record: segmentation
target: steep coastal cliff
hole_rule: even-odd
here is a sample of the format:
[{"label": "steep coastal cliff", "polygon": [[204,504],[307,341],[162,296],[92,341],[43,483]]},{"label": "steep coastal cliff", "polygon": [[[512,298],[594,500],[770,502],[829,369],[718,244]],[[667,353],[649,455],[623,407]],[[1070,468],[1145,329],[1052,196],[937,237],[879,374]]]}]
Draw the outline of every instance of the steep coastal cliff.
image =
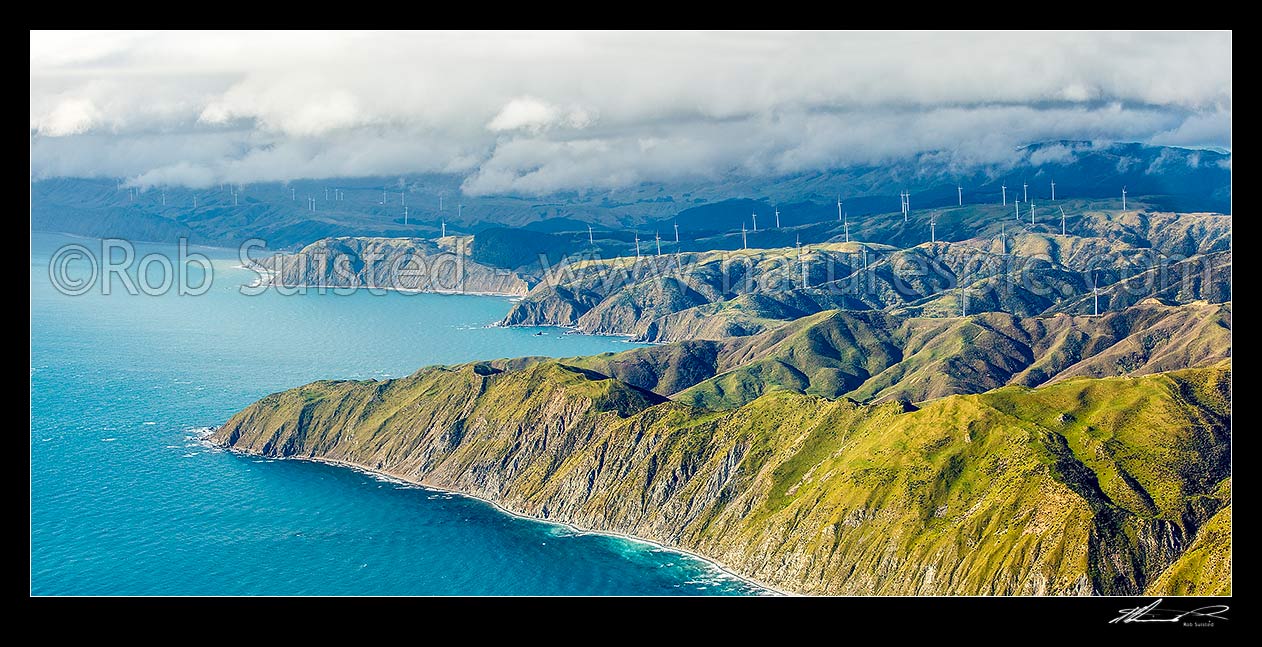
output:
[{"label": "steep coastal cliff", "polygon": [[520,296],[528,292],[532,284],[528,278],[514,272],[477,263],[468,257],[468,238],[449,237],[444,239],[343,237],[322,239],[293,254],[275,254],[258,262],[268,273],[267,282],[272,285],[287,287],[380,288],[420,292],[465,293]]},{"label": "steep coastal cliff", "polygon": [[[1229,364],[1131,378],[1071,379],[1032,390],[1020,387],[942,398],[915,407],[894,402],[871,406],[775,390],[733,410],[713,411],[679,403],[586,369],[546,360],[519,368],[503,362],[423,369],[408,378],[379,382],[320,382],[269,396],[236,415],[213,434],[214,442],[237,450],[275,456],[339,461],[491,500],[515,512],[594,529],[632,534],[699,552],[761,582],[803,593],[876,594],[1162,594],[1161,585],[1221,590],[1221,561],[1186,557],[1201,528],[1229,503]],[[1160,577],[1177,563],[1178,576]]]}]

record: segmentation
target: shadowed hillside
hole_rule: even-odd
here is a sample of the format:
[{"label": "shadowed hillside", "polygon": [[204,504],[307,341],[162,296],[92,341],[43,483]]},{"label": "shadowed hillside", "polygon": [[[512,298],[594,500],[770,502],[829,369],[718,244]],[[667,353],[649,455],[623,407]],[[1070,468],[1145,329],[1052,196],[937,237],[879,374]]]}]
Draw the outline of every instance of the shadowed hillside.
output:
[{"label": "shadowed hillside", "polygon": [[831,311],[810,316],[778,329],[753,336],[716,341],[691,341],[566,360],[680,401],[711,408],[732,408],[753,400],[769,390],[781,389],[833,398],[845,396],[862,402],[893,400],[917,402],[953,394],[982,392],[1009,384],[1034,386],[1078,376],[1101,377],[1144,374],[1211,364],[1231,356],[1231,304],[1194,303],[1175,307],[1153,301],[1099,317],[1063,316],[1021,318],[994,312],[962,318],[907,318],[876,312]]}]

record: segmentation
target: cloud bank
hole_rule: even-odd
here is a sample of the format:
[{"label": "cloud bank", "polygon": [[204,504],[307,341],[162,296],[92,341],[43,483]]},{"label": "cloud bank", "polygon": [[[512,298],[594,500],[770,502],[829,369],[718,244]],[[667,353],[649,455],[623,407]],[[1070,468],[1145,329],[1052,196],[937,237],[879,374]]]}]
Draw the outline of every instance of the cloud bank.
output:
[{"label": "cloud bank", "polygon": [[782,174],[873,164],[927,151],[945,151],[957,165],[1003,164],[1021,144],[1052,139],[1122,140],[1195,147],[1230,147],[1232,35],[1220,32],[1170,33],[1059,32],[971,33],[870,32],[742,33],[156,32],[34,32],[31,36],[31,160],[33,179],[59,176],[122,177],[141,187],[424,173],[461,173],[464,193],[540,195],[564,191],[601,191],[647,182]]}]

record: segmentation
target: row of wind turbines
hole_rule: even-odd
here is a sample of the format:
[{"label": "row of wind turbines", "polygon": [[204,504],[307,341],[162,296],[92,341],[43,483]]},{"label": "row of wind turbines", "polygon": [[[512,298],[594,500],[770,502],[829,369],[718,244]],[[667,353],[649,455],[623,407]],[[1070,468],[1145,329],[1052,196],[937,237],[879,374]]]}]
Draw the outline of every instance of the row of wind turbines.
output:
[{"label": "row of wind turbines", "polygon": [[[1028,197],[1029,183],[1022,181],[1022,200],[1014,200],[1014,215],[1017,221],[1021,221],[1021,202],[1027,202],[1031,226],[1036,224],[1036,205]],[[846,243],[851,241],[848,214],[844,211],[843,201],[839,195],[837,200],[838,220],[843,224],[843,236]],[[910,221],[911,209],[911,191],[903,190],[899,193],[901,211],[905,222]],[[345,201],[345,189],[324,187],[324,201]],[[406,201],[407,191],[398,192],[404,225],[410,224],[410,211]],[[240,205],[240,190],[235,185],[228,185],[227,189],[235,207]],[[314,196],[307,196],[307,211],[314,212],[319,211],[319,202]],[[746,223],[742,220],[742,249],[748,249],[749,230]],[[930,217],[930,242],[936,242],[936,213]],[[383,188],[381,200],[377,204],[384,206],[391,202],[390,192]],[[1007,206],[1007,186],[1004,182],[1001,186],[1001,204]],[[961,183],[957,187],[957,204],[963,207],[963,187]],[[755,233],[759,231],[757,212],[751,214],[752,229]],[[128,199],[134,202],[138,197],[137,188],[128,187]],[[1051,179],[1049,183],[1051,200],[1056,201],[1056,183]],[[781,227],[780,209],[776,207],[774,214],[776,230]],[[438,212],[445,211],[444,196],[441,192],[438,197]],[[159,199],[162,206],[167,206],[166,189],[162,187]],[[1061,207],[1061,233],[1066,234],[1065,212]],[[1126,210],[1127,187],[1122,187],[1122,209]],[[442,236],[446,236],[445,218],[441,218],[440,225]],[[297,202],[296,187],[291,187],[291,201]],[[198,208],[198,197],[195,192],[192,196],[193,207]],[[463,204],[458,204],[458,219],[463,217]],[[123,190],[122,180],[118,180],[117,190]],[[594,243],[592,233],[589,226],[589,242]],[[676,238],[678,243],[678,225],[676,224]],[[225,185],[221,184],[219,189],[224,190]],[[638,232],[636,238],[638,250]]]},{"label": "row of wind turbines", "polygon": [[[1028,204],[1029,223],[1034,226],[1037,221],[1035,202],[1029,199],[1029,183],[1022,181],[1022,200],[1013,199],[1015,220],[1023,222],[1021,202]],[[742,250],[748,250],[749,234],[759,232],[758,213],[752,212],[749,223],[741,220]],[[844,202],[839,195],[836,202],[838,221],[842,223],[844,242],[852,242],[847,213],[844,208]],[[909,222],[912,214],[911,192],[905,189],[899,192],[901,213],[905,222]],[[340,202],[346,199],[345,189],[324,186],[324,201]],[[239,206],[244,187],[220,184],[220,190],[231,196],[233,206]],[[406,191],[399,191],[398,196],[404,223],[409,225],[410,213]],[[799,259],[803,264],[803,286],[809,286],[804,254],[809,253],[809,246],[804,250],[799,237],[796,243]],[[938,216],[937,212],[930,214],[930,243],[936,243],[936,221]],[[319,211],[319,200],[314,196],[305,196],[308,212]],[[383,188],[381,199],[377,204],[384,206],[393,203],[391,192]],[[643,257],[638,230],[633,237],[636,259]],[[1066,212],[1059,206],[1061,235],[1067,235]],[[775,230],[781,228],[781,213],[777,205],[773,213]],[[1001,183],[1001,205],[1006,207],[1008,200],[1006,183]],[[138,188],[127,187],[129,202],[139,199]],[[660,231],[654,234],[656,253],[659,257],[662,253]],[[168,206],[166,187],[159,189],[159,204]],[[1092,287],[1095,298],[1095,312],[1098,316],[1098,288],[1093,274]],[[964,206],[962,183],[957,185],[957,206]],[[1049,185],[1051,202],[1057,201],[1055,180],[1050,180]],[[673,226],[677,254],[680,241],[679,226],[677,222]],[[1127,188],[1121,187],[1122,211],[1127,209]],[[438,212],[445,211],[444,195],[438,195]],[[443,237],[447,236],[445,218],[440,218],[440,232]],[[198,193],[191,195],[193,209],[199,207]],[[594,245],[594,229],[588,225],[589,243]],[[966,312],[966,297],[961,296],[961,313]],[[291,201],[297,202],[296,187],[291,187]],[[463,203],[457,205],[458,219],[463,217]],[[1006,240],[1001,232],[1001,243],[1006,255]],[[117,191],[125,190],[120,179],[117,184]],[[866,266],[866,247],[864,253]]]},{"label": "row of wind turbines", "polygon": [[[1022,200],[1014,200],[1014,215],[1019,224],[1022,220],[1020,204],[1024,201],[1029,204],[1030,226],[1037,225],[1036,204],[1028,199],[1029,182],[1022,182]],[[749,235],[751,231],[749,225],[752,224],[752,233],[759,232],[757,212],[752,212],[749,223],[743,220],[741,224],[742,250],[748,250]],[[844,242],[851,242],[848,214],[844,208],[844,202],[839,195],[836,203],[838,216],[838,220],[842,223]],[[899,194],[902,214],[905,222],[909,222],[911,214],[911,192],[903,189]],[[936,226],[937,212],[930,215],[930,243],[936,243]],[[1067,235],[1067,214],[1059,205],[1061,235]],[[635,231],[634,236],[635,255],[638,260],[643,255],[640,245],[639,232]],[[777,205],[774,212],[775,228],[781,229],[781,213]],[[957,188],[957,204],[963,206],[963,188],[961,183]],[[1001,204],[1007,206],[1006,184],[1001,184]],[[659,231],[655,235],[657,255],[661,255],[661,237]],[[589,244],[594,246],[594,231],[592,226],[588,224]],[[673,226],[678,253],[679,235],[679,226],[677,221]],[[1056,201],[1055,188],[1056,184],[1053,179],[1050,183],[1051,200]],[[1007,254],[1005,235],[1001,232],[1001,244],[1005,247],[1002,253]],[[1125,208],[1126,188],[1122,187],[1123,208]],[[797,245],[801,247],[800,236]]]},{"label": "row of wind turbines", "polygon": [[[1029,202],[1030,225],[1036,225],[1036,207],[1033,201],[1028,200],[1029,183],[1023,182],[1022,200],[1014,200],[1014,211],[1018,222],[1022,221],[1020,205],[1022,201]],[[809,246],[804,250],[799,236],[796,242],[798,260],[801,270],[803,288],[809,288],[808,260]],[[843,225],[844,241],[850,242],[848,215],[844,209],[844,202],[839,195],[837,200],[838,218]],[[905,222],[910,221],[911,209],[911,193],[904,189],[900,194],[901,211]],[[967,316],[968,302],[967,289],[959,285],[960,317]],[[1094,271],[1092,276],[1093,316],[1099,316],[1099,294]],[[1067,215],[1063,207],[1058,206],[1061,235],[1067,235]],[[743,220],[741,224],[742,249],[748,250],[748,237],[750,230]],[[937,213],[930,215],[930,242],[936,242],[936,223]],[[638,232],[634,234],[635,257],[637,261],[643,257]],[[1001,254],[1007,255],[1005,227],[1001,225]],[[957,205],[963,206],[963,184],[957,186]],[[1001,184],[1001,206],[1007,206],[1006,184]],[[752,232],[758,232],[757,212],[752,212],[751,216]],[[781,227],[780,211],[777,205],[774,213],[776,230]],[[656,253],[662,255],[660,233],[655,233]],[[676,249],[678,255],[679,227],[676,222],[674,226]],[[1054,179],[1050,184],[1051,201],[1056,201],[1055,185]],[[863,247],[863,268],[867,269],[867,248]],[[594,245],[593,228],[589,225],[589,243]],[[1122,187],[1123,210],[1125,208],[1126,188]]]},{"label": "row of wind turbines", "polygon": [[[245,186],[220,183],[219,191],[228,195],[232,201],[232,206],[240,206]],[[323,187],[324,202],[341,202],[346,200],[346,190],[334,187]],[[135,202],[139,200],[141,192],[138,187],[123,187],[123,179],[116,179],[116,192],[126,191],[128,202]],[[398,191],[399,203],[402,208],[402,214],[405,226],[410,223],[410,211],[406,201],[407,191]],[[318,212],[320,201],[313,195],[304,196],[306,212]],[[393,204],[392,192],[383,189],[381,200],[375,204],[384,205]],[[161,187],[158,192],[158,201],[161,206],[168,206],[166,187]],[[191,197],[192,208],[197,209],[201,205],[198,193],[192,192]],[[440,193],[438,197],[438,212],[445,212],[444,196]],[[293,203],[298,203],[296,187],[290,186],[290,198]],[[445,218],[442,217],[440,225],[443,237],[447,236]],[[463,217],[463,203],[457,203],[458,220]]]}]

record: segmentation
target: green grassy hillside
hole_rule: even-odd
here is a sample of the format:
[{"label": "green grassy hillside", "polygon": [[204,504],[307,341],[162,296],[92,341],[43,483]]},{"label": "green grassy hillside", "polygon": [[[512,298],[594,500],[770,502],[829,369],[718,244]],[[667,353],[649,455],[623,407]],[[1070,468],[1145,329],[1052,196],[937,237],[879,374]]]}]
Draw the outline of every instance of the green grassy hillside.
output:
[{"label": "green grassy hillside", "polygon": [[1175,306],[1149,301],[1119,312],[1109,312],[1099,318],[1063,315],[1025,318],[990,312],[963,318],[906,318],[880,312],[832,311],[805,317],[786,326],[753,336],[716,341],[692,341],[566,360],[680,401],[709,408],[732,408],[750,401],[770,390],[781,389],[833,398],[844,396],[860,401],[906,400],[916,402],[958,393],[977,393],[1008,384],[1032,386],[1077,376],[1101,377],[1144,374],[1213,363],[1231,356],[1231,304],[1198,303]]},{"label": "green grassy hillside", "polygon": [[1192,543],[1176,562],[1166,569],[1146,590],[1146,595],[1202,595],[1231,596],[1231,528],[1230,480],[1229,478],[1215,495],[1228,501],[1201,529]]},{"label": "green grassy hillside", "polygon": [[1070,379],[1035,389],[1011,386],[981,394],[944,397],[916,408],[893,402],[869,406],[775,389],[733,410],[712,411],[669,400],[589,370],[547,360],[515,367],[493,363],[423,369],[411,377],[383,382],[320,382],[267,397],[230,419],[212,438],[225,446],[266,455],[344,461],[404,478],[485,497],[523,514],[636,535],[701,552],[752,578],[798,592],[854,594],[1163,594],[1190,581],[1221,578],[1213,560],[1187,554],[1202,527],[1229,503],[1222,484],[1230,477],[1229,364],[1130,378]]}]

